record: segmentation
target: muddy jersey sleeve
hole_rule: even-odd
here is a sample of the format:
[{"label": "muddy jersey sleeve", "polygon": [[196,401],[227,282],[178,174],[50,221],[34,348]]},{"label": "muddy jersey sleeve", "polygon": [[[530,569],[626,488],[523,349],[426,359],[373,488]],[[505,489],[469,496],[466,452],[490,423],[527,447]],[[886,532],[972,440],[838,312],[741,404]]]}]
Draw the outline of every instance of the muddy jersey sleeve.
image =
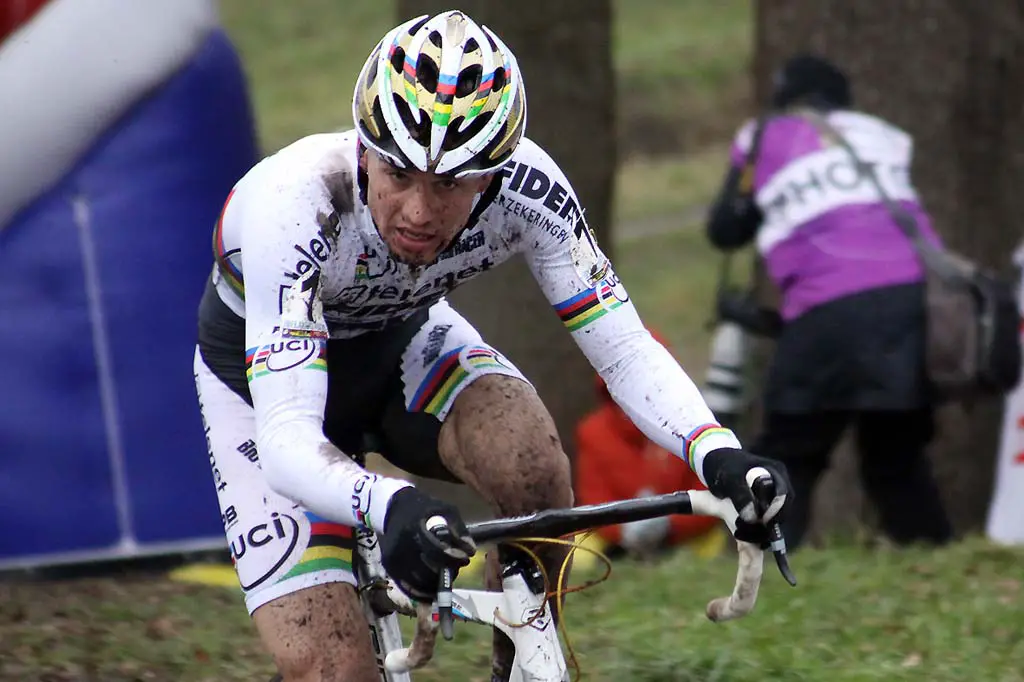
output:
[{"label": "muddy jersey sleeve", "polygon": [[368,473],[329,443],[323,434],[323,417],[327,393],[327,330],[320,297],[321,280],[336,257],[340,219],[326,195],[313,188],[267,190],[257,185],[248,188],[243,184],[230,200],[223,219],[234,221],[241,234],[241,260],[244,277],[247,379],[256,415],[257,441],[262,470],[275,491],[328,519],[340,523],[382,528],[387,506],[393,493],[410,483]]},{"label": "muddy jersey sleeve", "polygon": [[[694,383],[668,351],[650,335],[642,323],[623,283],[601,250],[587,224],[575,194],[564,175],[547,154],[532,144],[505,171],[505,212],[518,213],[524,253],[531,270],[554,310],[597,372],[604,379],[613,398],[649,438],[686,460],[703,482],[702,462],[705,455],[716,448],[741,446],[733,433],[717,423]],[[509,211],[508,207],[523,202],[525,209]]]}]

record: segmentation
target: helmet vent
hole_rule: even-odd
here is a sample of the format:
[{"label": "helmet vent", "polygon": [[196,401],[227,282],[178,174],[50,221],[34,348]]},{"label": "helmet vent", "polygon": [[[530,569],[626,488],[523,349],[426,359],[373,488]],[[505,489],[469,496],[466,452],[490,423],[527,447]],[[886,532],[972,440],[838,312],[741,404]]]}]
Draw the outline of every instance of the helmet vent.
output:
[{"label": "helmet vent", "polygon": [[393,52],[390,59],[391,66],[396,72],[400,73],[403,71],[405,58],[405,50],[401,47],[396,47]]},{"label": "helmet vent", "polygon": [[422,20],[417,22],[409,28],[408,33],[411,36],[415,35],[429,20],[429,17],[424,16]]},{"label": "helmet vent", "polygon": [[412,138],[420,145],[425,147],[429,145],[431,120],[428,114],[421,109],[419,122],[414,120],[408,103],[397,93],[393,93],[393,101],[405,128],[409,131]]},{"label": "helmet vent", "polygon": [[[384,117],[380,97],[378,96],[374,98],[372,105],[373,119],[378,122],[384,121]],[[380,142],[385,142],[393,137],[386,125],[379,125],[380,133],[378,140]],[[361,120],[360,125],[369,135],[369,131]]]},{"label": "helmet vent", "polygon": [[499,67],[495,69],[492,86],[492,91],[496,92],[500,90],[505,86],[506,80],[506,72],[504,67]]},{"label": "helmet vent", "polygon": [[494,114],[491,112],[487,112],[480,115],[472,121],[466,129],[460,133],[459,129],[462,125],[464,119],[460,116],[452,120],[449,126],[442,144],[443,151],[449,151],[458,147],[464,144],[482,130]]},{"label": "helmet vent", "polygon": [[439,70],[437,65],[432,58],[422,53],[417,61],[416,74],[416,78],[419,84],[428,92],[433,94],[436,93],[439,77]]},{"label": "helmet vent", "polygon": [[465,97],[475,92],[480,86],[482,75],[482,67],[477,63],[462,70],[457,78],[455,94],[457,98]]}]

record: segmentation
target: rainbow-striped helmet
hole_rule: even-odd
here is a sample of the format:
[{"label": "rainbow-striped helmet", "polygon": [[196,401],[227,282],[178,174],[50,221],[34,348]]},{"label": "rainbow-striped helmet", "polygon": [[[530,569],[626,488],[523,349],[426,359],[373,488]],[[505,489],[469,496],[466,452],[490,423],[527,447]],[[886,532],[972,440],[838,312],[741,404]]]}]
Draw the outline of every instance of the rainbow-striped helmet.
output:
[{"label": "rainbow-striped helmet", "polygon": [[520,142],[526,123],[526,98],[522,79],[513,53],[490,29],[480,26],[460,11],[450,11],[431,17],[425,15],[401,24],[389,32],[370,54],[357,80],[353,101],[353,114],[362,143],[401,167],[460,177],[494,171],[504,165]]}]

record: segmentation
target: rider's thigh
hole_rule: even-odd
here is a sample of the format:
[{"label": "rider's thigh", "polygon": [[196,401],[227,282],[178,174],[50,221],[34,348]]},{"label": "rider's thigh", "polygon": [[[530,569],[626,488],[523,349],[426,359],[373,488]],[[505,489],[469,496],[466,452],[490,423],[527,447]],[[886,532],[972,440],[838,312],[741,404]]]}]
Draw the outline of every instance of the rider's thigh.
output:
[{"label": "rider's thigh", "polygon": [[553,419],[532,385],[519,378],[492,374],[477,378],[460,393],[443,423],[439,439],[439,453],[445,467],[495,505],[501,514],[523,514],[542,509],[572,506],[573,500],[569,460],[563,451]]},{"label": "rider's thigh", "polygon": [[355,584],[352,568],[354,541],[351,528],[322,518],[272,490],[262,472],[256,441],[255,418],[252,407],[215,376],[197,352],[195,363],[195,376],[213,476],[226,537],[247,608],[250,613],[269,601],[314,585],[337,582]]},{"label": "rider's thigh", "polygon": [[387,409],[382,424],[382,454],[398,466],[417,475],[458,480],[470,486],[503,515],[570,506],[573,501],[569,461],[562,448],[553,419],[529,381],[511,361],[483,339],[471,323],[443,301],[431,307],[427,318],[402,355],[401,383]]},{"label": "rider's thigh", "polygon": [[256,442],[255,418],[251,406],[215,376],[197,352],[194,367],[200,409],[204,422],[212,472],[228,543],[246,605],[286,681],[295,680],[378,680],[367,627],[352,586],[356,581],[351,567],[354,544],[351,528],[324,519],[272,491],[262,473]]},{"label": "rider's thigh", "polygon": [[347,583],[325,583],[280,597],[257,608],[253,614],[253,619],[264,645],[271,654],[285,682],[376,682],[380,679],[366,621],[354,588]]},{"label": "rider's thigh", "polygon": [[382,454],[399,467],[418,475],[461,480],[494,504],[499,513],[512,514],[572,504],[569,462],[563,450],[553,421],[532,385],[511,361],[483,339],[474,326],[446,302],[441,301],[429,308],[429,313],[407,345],[401,357],[400,379],[382,420]]}]

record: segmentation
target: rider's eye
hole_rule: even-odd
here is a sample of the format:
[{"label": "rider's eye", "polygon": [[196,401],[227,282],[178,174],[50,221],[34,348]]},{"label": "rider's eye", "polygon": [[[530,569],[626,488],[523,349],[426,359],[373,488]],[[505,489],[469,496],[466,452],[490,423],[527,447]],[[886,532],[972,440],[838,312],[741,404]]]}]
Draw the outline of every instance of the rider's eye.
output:
[{"label": "rider's eye", "polygon": [[448,177],[444,177],[439,181],[438,185],[444,189],[453,189],[457,187],[458,183],[455,178]]}]

